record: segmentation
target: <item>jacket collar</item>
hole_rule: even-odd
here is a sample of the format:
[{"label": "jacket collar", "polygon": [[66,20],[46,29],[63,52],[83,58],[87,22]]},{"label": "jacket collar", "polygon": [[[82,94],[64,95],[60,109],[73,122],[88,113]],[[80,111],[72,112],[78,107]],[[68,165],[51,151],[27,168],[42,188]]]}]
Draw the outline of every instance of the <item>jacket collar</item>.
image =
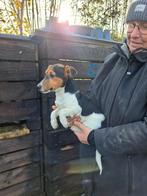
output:
[{"label": "jacket collar", "polygon": [[132,53],[130,53],[129,49],[126,43],[125,42],[122,46],[118,45],[117,46],[117,51],[118,55],[122,56],[128,59],[128,60],[131,59],[135,58],[136,60],[143,63],[147,62],[147,49],[141,48],[136,50]]},{"label": "jacket collar", "polygon": [[147,62],[147,49],[146,49],[140,48],[142,49],[139,49],[135,51],[133,52],[135,53],[133,53],[135,57],[138,61],[143,63]]}]

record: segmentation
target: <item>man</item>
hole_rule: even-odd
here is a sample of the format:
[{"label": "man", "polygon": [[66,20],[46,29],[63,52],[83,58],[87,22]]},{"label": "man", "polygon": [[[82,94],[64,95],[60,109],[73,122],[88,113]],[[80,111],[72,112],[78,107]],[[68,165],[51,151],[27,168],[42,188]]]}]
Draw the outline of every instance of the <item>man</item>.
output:
[{"label": "man", "polygon": [[102,175],[97,174],[96,181],[96,185],[95,196],[147,196],[147,184],[146,186],[147,178],[147,0],[137,0],[132,2],[129,8],[126,19],[127,29],[127,43],[125,44],[114,53],[107,58],[102,68],[92,82],[89,92],[89,100],[94,103],[97,107],[98,112],[103,113],[106,118],[101,129],[97,130],[91,130],[75,118],[73,121],[73,125],[81,129],[81,132],[74,132],[81,142],[93,146],[101,153],[103,169]]}]

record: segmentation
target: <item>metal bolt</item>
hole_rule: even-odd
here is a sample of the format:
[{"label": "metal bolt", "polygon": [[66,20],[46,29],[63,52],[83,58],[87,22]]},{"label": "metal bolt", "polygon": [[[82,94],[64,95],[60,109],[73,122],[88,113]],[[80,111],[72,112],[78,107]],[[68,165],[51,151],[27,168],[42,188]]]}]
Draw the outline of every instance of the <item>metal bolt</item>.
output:
[{"label": "metal bolt", "polygon": [[24,52],[20,50],[19,53],[20,55]]}]

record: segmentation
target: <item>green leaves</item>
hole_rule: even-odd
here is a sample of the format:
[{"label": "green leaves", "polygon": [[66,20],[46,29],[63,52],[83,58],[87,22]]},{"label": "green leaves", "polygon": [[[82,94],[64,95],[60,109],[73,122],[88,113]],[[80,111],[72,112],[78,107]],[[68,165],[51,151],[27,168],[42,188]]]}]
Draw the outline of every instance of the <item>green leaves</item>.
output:
[{"label": "green leaves", "polygon": [[[115,38],[117,37],[116,34],[118,34],[120,40],[120,33],[122,37],[123,35],[123,24],[125,16],[128,3],[128,0],[84,0],[80,3],[78,4],[77,11],[80,15],[82,21],[85,25],[93,27],[101,27],[104,29],[108,29],[115,33]],[[76,6],[77,6],[77,1],[74,1],[73,3],[73,7]]]}]

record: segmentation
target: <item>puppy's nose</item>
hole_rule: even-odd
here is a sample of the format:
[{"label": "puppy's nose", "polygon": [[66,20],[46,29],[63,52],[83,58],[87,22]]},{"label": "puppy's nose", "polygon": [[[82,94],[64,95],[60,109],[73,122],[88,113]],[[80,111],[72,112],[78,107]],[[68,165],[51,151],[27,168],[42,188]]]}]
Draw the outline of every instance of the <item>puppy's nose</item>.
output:
[{"label": "puppy's nose", "polygon": [[37,88],[39,88],[40,90],[41,86],[41,84],[40,82],[37,86]]}]

